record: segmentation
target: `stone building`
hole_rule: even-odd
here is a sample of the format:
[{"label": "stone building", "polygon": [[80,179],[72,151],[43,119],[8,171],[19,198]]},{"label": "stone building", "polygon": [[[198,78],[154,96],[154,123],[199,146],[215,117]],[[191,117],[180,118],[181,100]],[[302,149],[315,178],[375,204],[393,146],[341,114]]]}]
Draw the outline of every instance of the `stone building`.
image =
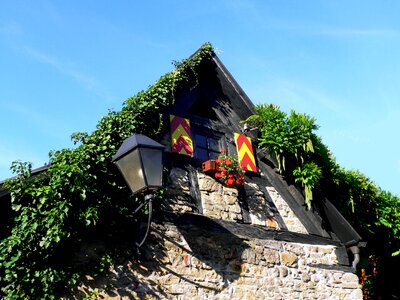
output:
[{"label": "stone building", "polygon": [[[254,148],[257,172],[246,173],[244,187],[238,188],[224,186],[211,175],[201,171],[201,164],[206,160],[215,158],[223,148],[231,155],[236,155],[235,133],[245,134],[256,145],[256,131],[246,131],[241,121],[255,113],[252,103],[216,55],[212,52],[212,60],[205,60],[198,75],[198,85],[181,90],[174,105],[164,117],[179,116],[181,121],[187,121],[190,140],[193,144],[184,152],[180,147],[174,154],[174,133],[166,131],[160,142],[166,145],[169,176],[162,217],[153,220],[150,235],[142,251],[142,258],[115,267],[102,283],[108,283],[109,289],[99,292],[111,298],[128,297],[158,299],[363,299],[358,277],[354,274],[361,238],[328,200],[321,197],[314,203],[311,210],[306,209],[302,193],[294,186],[287,183],[277,172],[274,159]],[[95,285],[81,287],[87,291],[95,289]]]},{"label": "stone building", "polygon": [[[247,130],[241,122],[255,113],[253,105],[245,93],[215,54],[211,53],[211,59],[202,62],[195,87],[184,88],[179,92],[174,105],[164,114],[165,121],[177,117],[180,122],[187,122],[187,129],[177,132],[189,138],[188,148],[174,148],[177,139],[173,132],[177,127],[165,131],[159,142],[166,146],[165,160],[169,170],[164,203],[159,203],[163,212],[153,219],[149,236],[141,249],[141,256],[114,267],[108,275],[95,281],[89,280],[78,288],[87,294],[111,299],[130,298],[149,299],[362,299],[362,291],[355,271],[361,238],[328,199],[319,196],[310,210],[305,207],[303,193],[293,185],[288,184],[277,171],[275,160],[266,153],[257,149],[257,130]],[[253,149],[248,149],[254,157],[256,170],[246,173],[244,185],[239,188],[223,185],[210,173],[204,172],[201,167],[205,161],[217,158],[223,148],[230,155],[237,155],[237,137],[235,133],[245,136],[252,142]]]}]

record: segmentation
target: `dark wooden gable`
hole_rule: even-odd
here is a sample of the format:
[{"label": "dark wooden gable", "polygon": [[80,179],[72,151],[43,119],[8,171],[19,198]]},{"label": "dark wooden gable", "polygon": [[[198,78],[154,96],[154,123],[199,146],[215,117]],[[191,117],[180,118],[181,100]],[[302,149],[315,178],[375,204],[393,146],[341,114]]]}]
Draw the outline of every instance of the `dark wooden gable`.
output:
[{"label": "dark wooden gable", "polygon": [[217,57],[213,55],[211,60],[204,60],[197,76],[198,81],[195,87],[188,87],[178,93],[174,107],[168,113],[188,118],[195,123],[203,123],[210,128],[220,131],[227,132],[241,132],[243,128],[240,121],[255,113],[253,105],[249,99],[229,73]]},{"label": "dark wooden gable", "polygon": [[[217,56],[212,53],[212,60],[204,60],[197,75],[198,81],[196,85],[184,88],[178,93],[174,106],[169,108],[165,114],[165,121],[169,120],[169,115],[173,114],[182,117],[188,118],[195,133],[199,130],[212,131],[218,134],[224,135],[225,147],[231,149],[231,154],[235,154],[233,132],[243,132],[243,126],[240,122],[255,113],[253,104]],[[311,235],[336,238],[346,245],[356,244],[362,239],[352,227],[329,201],[323,198],[317,206],[321,209],[308,211],[304,206],[304,199],[299,191],[293,186],[288,185],[286,181],[275,171],[273,159],[266,156],[261,150],[257,154],[263,174],[257,180],[261,183],[264,179],[265,185],[272,184],[282,196]],[[10,196],[9,191],[2,188],[2,182],[0,182],[0,200],[9,207],[10,203]],[[46,171],[50,165],[46,165],[31,174],[34,176],[41,172]],[[165,145],[169,144],[169,134],[165,134],[162,141]],[[245,133],[256,141],[255,132]],[[185,162],[191,161],[185,158]],[[192,166],[193,171],[191,175],[195,174]]]},{"label": "dark wooden gable", "polygon": [[[192,127],[195,132],[200,127],[224,134],[226,138],[226,147],[231,150],[231,154],[235,153],[233,137],[233,132],[243,132],[243,126],[242,121],[255,113],[254,106],[248,97],[217,56],[213,54],[212,59],[203,61],[199,72],[197,86],[187,87],[178,93],[175,104],[167,113],[189,118]],[[322,203],[316,206],[317,209],[307,210],[304,204],[304,198],[296,187],[287,183],[276,171],[274,164],[274,160],[267,156],[263,152],[258,150],[257,158],[263,175],[257,180],[262,184],[263,179],[266,184],[272,184],[282,196],[311,235],[324,237],[339,241],[346,245],[359,243],[361,238],[352,227],[328,200],[323,199]],[[257,137],[255,132],[247,132],[246,134],[256,141]]]}]

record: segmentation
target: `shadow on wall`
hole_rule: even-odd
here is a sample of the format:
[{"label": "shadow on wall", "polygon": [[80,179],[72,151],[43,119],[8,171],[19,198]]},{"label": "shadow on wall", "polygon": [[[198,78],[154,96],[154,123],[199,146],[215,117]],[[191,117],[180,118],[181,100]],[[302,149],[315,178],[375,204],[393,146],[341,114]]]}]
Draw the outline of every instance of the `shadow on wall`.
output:
[{"label": "shadow on wall", "polygon": [[[142,279],[136,292],[140,293],[144,292],[153,296],[157,295],[162,298],[173,295],[198,295],[201,289],[208,295],[216,295],[226,288],[231,283],[239,278],[245,271],[243,261],[247,259],[246,251],[249,247],[244,239],[238,237],[220,224],[205,216],[189,213],[165,215],[163,225],[155,225],[152,232],[152,238],[146,248],[144,256],[137,263],[136,268],[141,274]],[[149,280],[146,290],[139,288]]]},{"label": "shadow on wall", "polygon": [[174,214],[166,215],[162,223],[155,221],[152,226],[150,235],[139,255],[128,259],[112,269],[104,276],[95,279],[87,277],[85,281],[73,294],[81,296],[115,297],[123,297],[127,299],[149,298],[156,299],[163,299],[180,295],[198,295],[200,290],[209,295],[216,295],[226,288],[231,283],[236,280],[246,271],[243,262],[247,260],[248,245],[246,240],[240,238],[218,223],[202,215],[187,213],[178,216]]},{"label": "shadow on wall", "polygon": [[[184,265],[194,269],[193,274],[202,274],[210,278],[216,279],[211,281],[211,288],[215,288],[216,286],[214,281],[218,281],[217,290],[221,290],[227,287],[229,283],[238,279],[242,273],[246,271],[243,264],[243,260],[246,260],[248,245],[244,239],[240,238],[215,221],[202,215],[186,214],[182,214],[176,221],[176,225],[181,235],[182,244],[185,244],[189,251],[188,257],[189,261]],[[205,280],[201,277],[194,280]]]}]

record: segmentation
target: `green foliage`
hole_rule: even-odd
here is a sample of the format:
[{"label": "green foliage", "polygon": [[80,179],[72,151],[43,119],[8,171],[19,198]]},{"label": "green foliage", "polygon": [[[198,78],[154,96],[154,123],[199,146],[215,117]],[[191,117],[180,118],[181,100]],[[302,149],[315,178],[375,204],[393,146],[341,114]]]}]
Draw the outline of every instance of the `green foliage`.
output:
[{"label": "green foliage", "polygon": [[267,105],[262,104],[257,106],[256,109],[257,114],[250,117],[243,122],[249,123],[250,125],[257,126],[261,134],[259,141],[259,147],[267,150],[276,155],[279,169],[282,172],[285,168],[285,152],[288,152],[291,147],[289,139],[289,131],[285,121],[287,116],[284,112],[280,111],[279,107],[273,104]]},{"label": "green foliage", "polygon": [[[396,256],[400,254],[400,247],[399,243],[400,239],[400,199],[389,192],[382,191],[378,194],[377,209],[377,219],[375,222],[375,226],[382,226],[386,228],[388,232],[389,243],[391,243],[392,249],[397,251],[392,252],[392,256]],[[392,241],[397,241],[394,245]]]},{"label": "green foliage", "polygon": [[312,190],[319,184],[321,177],[321,169],[316,163],[312,162],[307,162],[300,166],[298,166],[293,170],[293,174],[295,178],[295,182],[300,182],[305,190],[305,202],[309,210],[311,207],[311,202],[313,199]]},{"label": "green foliage", "polygon": [[[314,189],[319,188],[321,194],[331,200],[367,243],[367,247],[363,256],[371,259],[360,263],[365,278],[373,278],[365,281],[364,291],[373,298],[385,294],[389,288],[393,289],[396,284],[393,280],[398,277],[397,273],[400,266],[398,259],[400,252],[400,198],[382,190],[372,181],[359,171],[347,170],[339,166],[328,148],[312,131],[318,128],[315,124],[315,120],[306,115],[298,114],[292,111],[289,117],[277,106],[271,104],[256,106],[256,114],[244,121],[260,129],[259,147],[276,155],[279,170],[290,181],[292,175],[294,181],[303,187],[306,205],[310,208]],[[376,263],[370,262],[380,260],[379,271]],[[383,280],[386,284],[382,285]]]},{"label": "green foliage", "polygon": [[[260,132],[259,147],[270,152],[276,156],[279,171],[294,177],[296,182],[300,182],[304,189],[306,206],[311,209],[312,190],[319,182],[321,175],[321,171],[318,165],[310,161],[310,155],[314,152],[313,141],[313,131],[319,127],[315,124],[315,119],[304,114],[298,113],[292,110],[289,116],[280,110],[278,106],[271,104],[268,105],[263,104],[256,106],[256,114],[248,118],[245,122],[258,127]],[[290,162],[288,166],[287,161]]]},{"label": "green foliage", "polygon": [[[400,254],[400,199],[389,192],[383,191],[372,181],[363,174],[358,171],[336,168],[336,172],[332,173],[332,181],[329,186],[323,183],[322,188],[326,187],[327,196],[339,209],[342,213],[351,223],[367,244],[366,248],[362,250],[362,256],[367,262],[360,265],[367,278],[373,278],[373,280],[367,280],[363,289],[369,295],[370,299],[374,299],[396,289],[393,293],[399,293],[398,282],[398,269],[400,266],[400,262],[397,255]],[[380,262],[378,267],[372,267],[371,258],[377,258]]]},{"label": "green foliage", "polygon": [[[184,85],[192,86],[197,84],[196,70],[202,60],[209,59],[212,49],[211,44],[205,44],[195,55],[179,64],[177,69],[165,75],[146,91],[141,92],[125,101],[123,108],[120,112],[111,111],[99,121],[95,131],[91,134],[83,133],[76,133],[72,135],[73,142],[80,145],[73,149],[64,149],[50,153],[50,166],[47,171],[31,178],[31,164],[16,162],[11,167],[17,176],[5,183],[5,187],[11,191],[12,207],[16,213],[11,234],[0,242],[0,297],[8,299],[53,298],[57,288],[64,288],[68,283],[74,283],[80,275],[66,264],[60,264],[60,254],[77,246],[75,241],[81,241],[93,231],[101,232],[101,228],[117,232],[136,220],[132,213],[138,199],[132,196],[111,160],[123,140],[135,133],[141,133],[156,138],[163,128],[163,112],[174,103],[175,93]],[[93,264],[103,266],[110,260],[103,255],[103,260],[100,258]]]}]

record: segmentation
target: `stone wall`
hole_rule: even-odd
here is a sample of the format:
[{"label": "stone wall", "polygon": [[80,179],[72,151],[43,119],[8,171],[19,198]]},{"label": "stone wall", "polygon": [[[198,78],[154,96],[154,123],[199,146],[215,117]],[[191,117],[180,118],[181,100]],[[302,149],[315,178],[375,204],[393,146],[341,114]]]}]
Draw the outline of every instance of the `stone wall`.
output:
[{"label": "stone wall", "polygon": [[[306,236],[307,231],[274,188],[268,186],[263,188],[249,180],[242,191],[222,186],[212,178],[193,169],[172,168],[166,196],[165,209],[172,217],[163,221],[153,222],[150,236],[141,252],[141,256],[114,267],[106,277],[96,280],[89,279],[75,292],[111,299],[202,299],[362,299],[362,294],[357,277],[349,267],[341,266],[338,262],[338,245],[326,243],[319,245],[292,242],[267,237],[266,232],[276,232],[280,229],[292,231],[294,236]],[[222,225],[230,223],[243,231],[233,232]],[[250,233],[260,229],[262,234],[254,235]],[[183,212],[186,217],[185,222],[180,221]],[[241,199],[244,195],[246,199],[246,204]]]},{"label": "stone wall", "polygon": [[296,216],[293,211],[288,205],[278,192],[276,190],[274,187],[269,186],[267,187],[268,193],[274,203],[288,230],[290,231],[302,233],[308,233],[305,227],[304,226]]},{"label": "stone wall", "polygon": [[[239,193],[237,189],[224,186],[211,177],[200,172],[196,172],[197,180],[200,193],[202,214],[213,218],[238,222],[247,222],[255,225],[266,226],[275,229],[287,228],[290,231],[302,233],[307,233],[306,229],[274,187],[270,186],[266,186],[267,195],[261,191],[260,187],[256,184],[248,180],[245,184],[244,189],[245,204],[240,201]],[[170,174],[170,184],[168,190],[168,209],[177,212],[194,212],[198,211],[195,202],[192,198],[190,191],[191,187],[189,180],[188,171],[180,168],[173,168]],[[245,211],[242,208],[246,204]]]},{"label": "stone wall", "polygon": [[88,282],[80,287],[80,291],[88,295],[96,294],[107,299],[119,299],[123,297],[139,299],[274,299],[363,299],[357,276],[344,267],[338,269],[334,246],[321,246],[257,239],[246,239],[227,233],[214,233],[197,231],[190,227],[180,227],[170,223],[153,225],[151,237],[148,241],[140,259],[132,260],[113,268],[108,276],[100,280]]},{"label": "stone wall", "polygon": [[238,197],[238,190],[234,188],[225,187],[209,176],[205,175],[201,173],[198,173],[198,178],[199,186],[201,197],[201,203],[203,211],[203,214],[212,218],[233,221],[243,221],[242,210],[239,204]]}]

